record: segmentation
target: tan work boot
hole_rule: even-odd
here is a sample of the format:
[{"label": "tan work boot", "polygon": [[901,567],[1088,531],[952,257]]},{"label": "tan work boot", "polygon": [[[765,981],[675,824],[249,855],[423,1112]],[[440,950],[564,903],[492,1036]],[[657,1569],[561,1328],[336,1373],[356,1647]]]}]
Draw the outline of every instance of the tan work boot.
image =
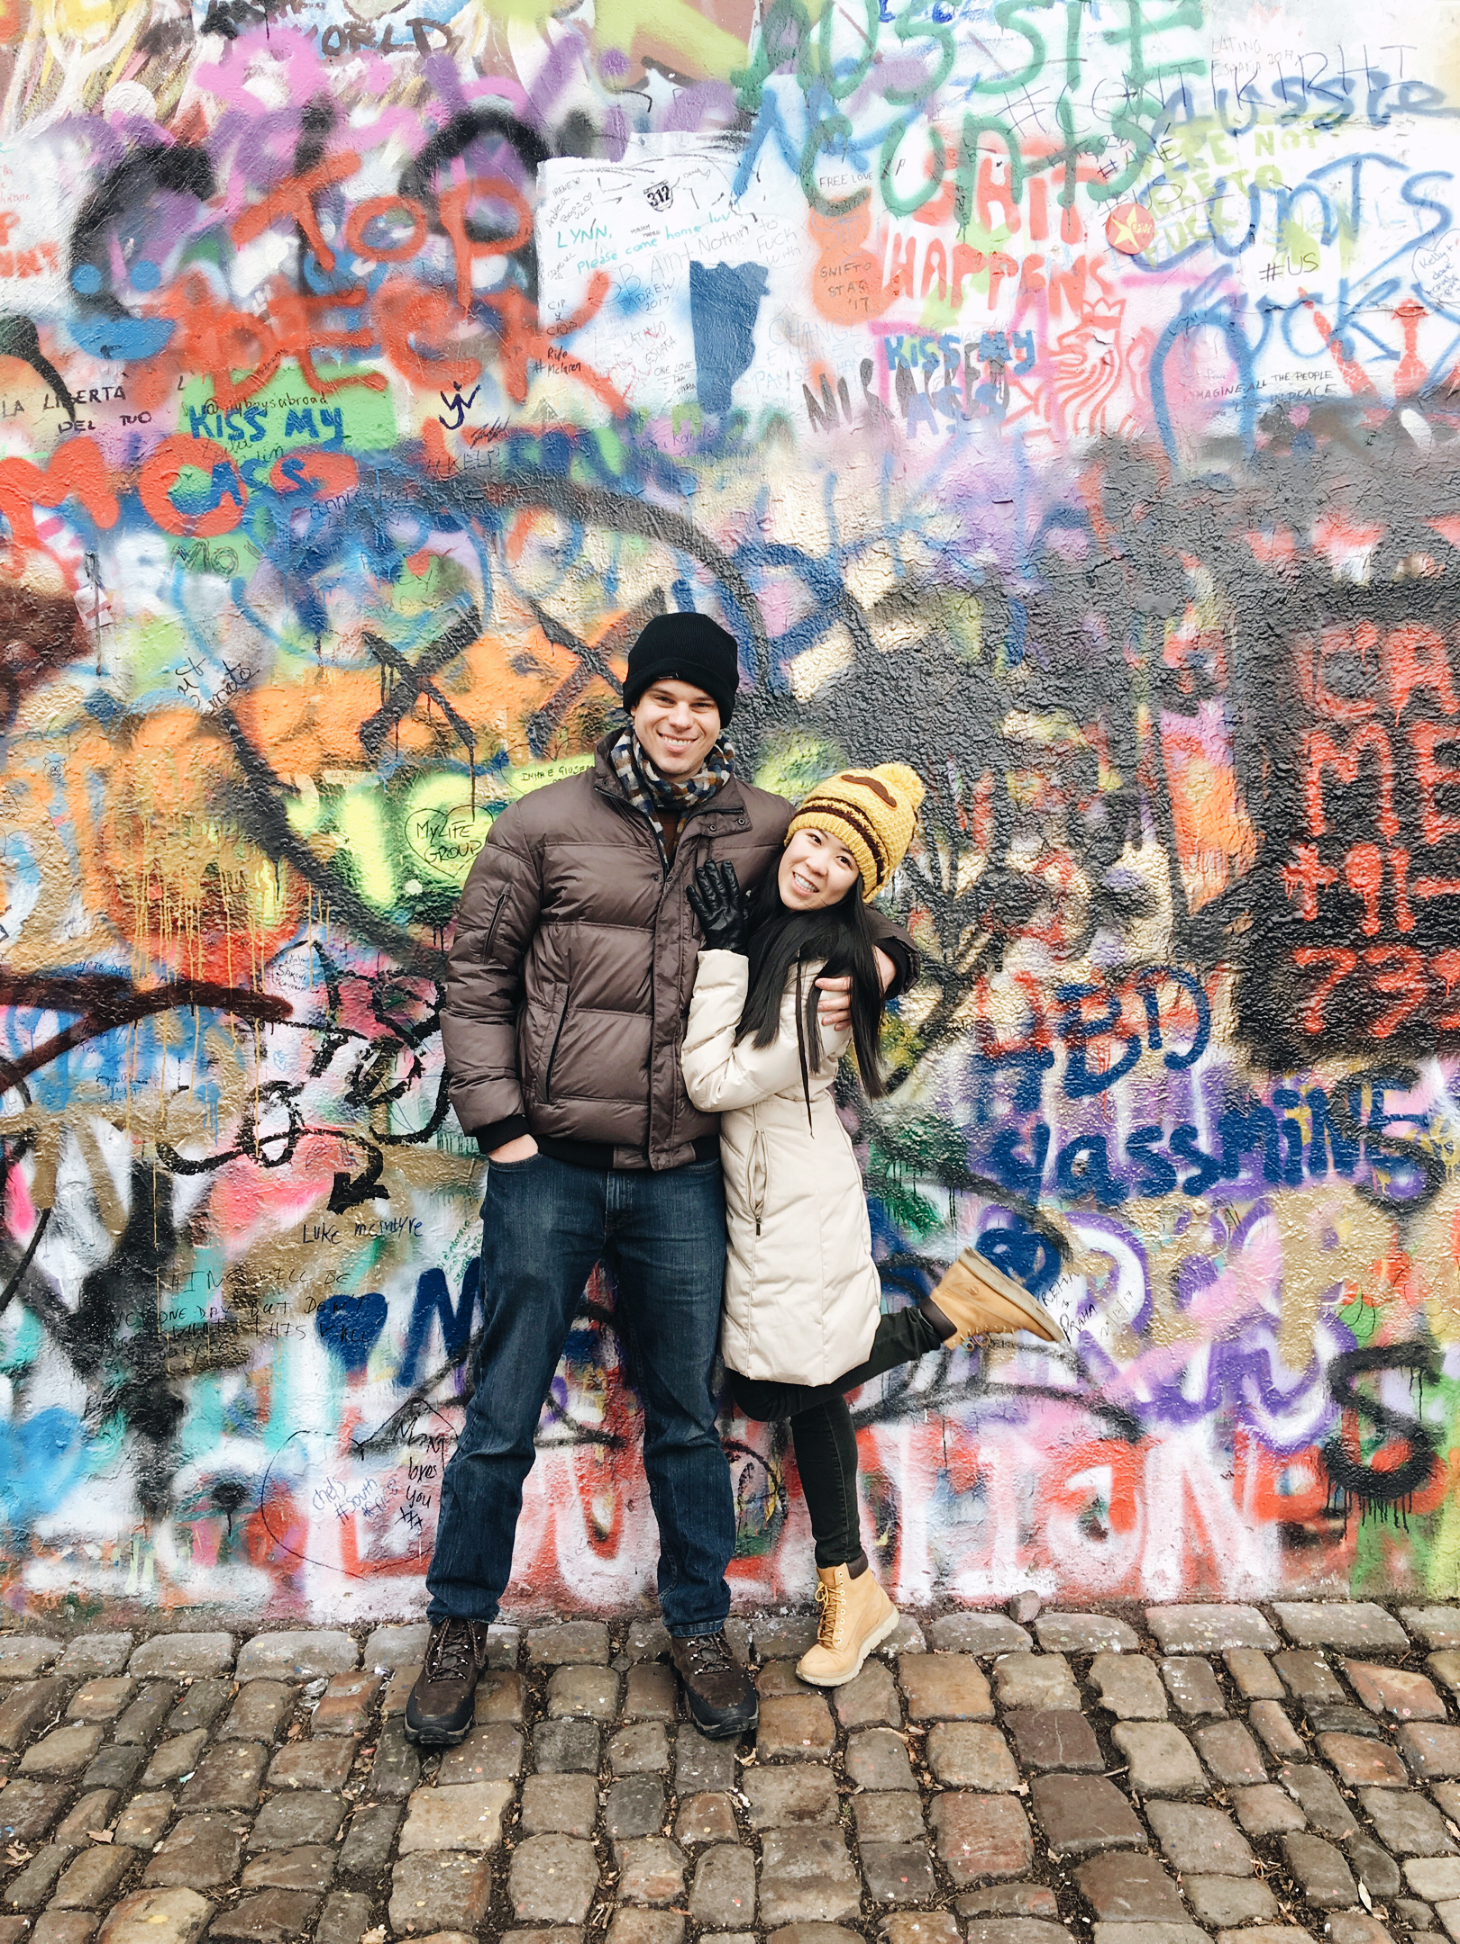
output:
[{"label": "tan work boot", "polygon": [[1058,1323],[1031,1294],[972,1247],[965,1248],[928,1298],[956,1328],[956,1334],[944,1342],[952,1348],[972,1338],[1023,1330],[1052,1343],[1064,1344],[1068,1341]]},{"label": "tan work boot", "polygon": [[869,1569],[853,1579],[846,1564],[818,1570],[817,1600],[821,1610],[817,1643],[798,1662],[796,1672],[803,1681],[821,1687],[837,1687],[856,1678],[868,1654],[898,1627],[899,1613]]}]

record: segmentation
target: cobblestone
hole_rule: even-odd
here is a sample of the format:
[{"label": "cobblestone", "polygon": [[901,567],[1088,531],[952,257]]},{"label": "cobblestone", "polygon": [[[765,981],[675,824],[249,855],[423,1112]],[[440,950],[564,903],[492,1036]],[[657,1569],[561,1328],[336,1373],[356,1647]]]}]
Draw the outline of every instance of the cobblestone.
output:
[{"label": "cobblestone", "polygon": [[87,1843],[91,1829],[104,1830],[111,1819],[119,1799],[118,1792],[109,1790],[92,1790],[82,1795],[56,1829],[56,1841],[78,1847]]},{"label": "cobblestone", "polygon": [[1301,1761],[1307,1753],[1307,1747],[1295,1730],[1284,1708],[1274,1700],[1258,1700],[1251,1705],[1248,1716],[1249,1723],[1267,1748],[1270,1755],[1280,1761]]},{"label": "cobblestone", "polygon": [[1299,1804],[1309,1822],[1322,1834],[1340,1840],[1352,1834],[1357,1826],[1355,1816],[1340,1794],[1332,1778],[1321,1769],[1311,1764],[1283,1765],[1277,1779]]},{"label": "cobblestone", "polygon": [[61,1654],[64,1644],[61,1640],[44,1635],[0,1634],[0,1679],[30,1678],[39,1673]]},{"label": "cobblestone", "polygon": [[1295,1800],[1281,1788],[1271,1783],[1258,1786],[1233,1789],[1231,1795],[1233,1807],[1245,1833],[1251,1837],[1266,1837],[1304,1828],[1307,1820]]},{"label": "cobblestone", "polygon": [[1105,1764],[1096,1737],[1086,1717],[1076,1709],[1059,1708],[1034,1711],[1009,1711],[1003,1723],[1010,1733],[1021,1768],[1034,1772],[1057,1770],[1095,1772],[1103,1770]]},{"label": "cobblestone", "polygon": [[189,1889],[165,1889],[137,1893],[122,1900],[108,1916],[99,1935],[98,1944],[194,1944],[213,1913],[214,1904]]},{"label": "cobblestone", "polygon": [[273,1888],[261,1894],[245,1898],[232,1909],[223,1911],[210,1928],[210,1937],[219,1940],[238,1940],[238,1944],[290,1944],[303,1937],[319,1905],[317,1896]]},{"label": "cobblestone", "polygon": [[886,1728],[860,1731],[848,1739],[846,1760],[848,1773],[858,1787],[869,1790],[910,1790],[916,1787],[906,1744],[900,1734]]},{"label": "cobblestone", "polygon": [[908,1703],[909,1718],[914,1721],[943,1720],[991,1720],[994,1713],[988,1680],[975,1659],[968,1655],[936,1653],[932,1655],[904,1654],[899,1663],[899,1678]]},{"label": "cobblestone", "polygon": [[88,1767],[82,1779],[85,1785],[92,1788],[108,1788],[120,1791],[131,1787],[148,1758],[144,1747],[113,1744],[102,1748]]},{"label": "cobblestone", "polygon": [[1399,1619],[1407,1630],[1425,1647],[1431,1649],[1460,1648],[1460,1606],[1403,1607],[1399,1608]]},{"label": "cobblestone", "polygon": [[934,1620],[929,1631],[931,1646],[938,1652],[991,1656],[1011,1651],[1028,1651],[1032,1645],[1028,1631],[1004,1615],[990,1612],[965,1612],[943,1615]]},{"label": "cobblestone", "polygon": [[113,1678],[97,1678],[84,1683],[73,1695],[65,1711],[68,1718],[89,1722],[109,1722],[117,1716],[136,1693],[136,1682],[126,1676]]},{"label": "cobblestone", "polygon": [[1078,1654],[1092,1654],[1103,1650],[1119,1652],[1136,1650],[1139,1645],[1138,1637],[1132,1628],[1118,1618],[1094,1613],[1047,1612],[1039,1616],[1034,1623],[1040,1646],[1047,1651]]},{"label": "cobblestone", "polygon": [[680,1725],[675,1738],[674,1789],[681,1798],[702,1791],[724,1791],[735,1786],[735,1751],[733,1745],[725,1741],[711,1741],[692,1726]]},{"label": "cobblestone", "polygon": [[609,1659],[609,1640],[607,1627],[595,1621],[572,1621],[555,1625],[532,1628],[528,1635],[528,1660],[551,1666],[595,1664],[606,1665]]},{"label": "cobblestone", "polygon": [[[519,1731],[504,1724],[493,1723],[474,1728],[462,1743],[443,1754],[437,1780],[448,1785],[504,1779],[520,1774],[523,1766],[523,1739]],[[592,1754],[596,1756],[597,1741],[595,1733],[591,1740]],[[596,1760],[590,1760],[590,1766],[596,1767]]]},{"label": "cobblestone", "polygon": [[295,1690],[280,1682],[259,1680],[242,1687],[220,1732],[221,1738],[270,1743],[291,1712],[294,1704]]},{"label": "cobblestone", "polygon": [[1407,1722],[1399,1729],[1396,1739],[1398,1750],[1416,1779],[1428,1781],[1460,1776],[1460,1728],[1423,1721]]},{"label": "cobblestone", "polygon": [[1375,1899],[1385,1900],[1398,1896],[1402,1883],[1401,1871],[1394,1858],[1369,1835],[1362,1831],[1347,1842],[1346,1849],[1350,1865],[1356,1877]]},{"label": "cobblestone", "polygon": [[402,1713],[426,1637],[420,1627],[267,1631],[0,1636],[0,1944],[182,1944],[325,1944],[358,1944],[375,1929],[429,1944],[584,1944],[584,1935],[618,1944],[856,1944],[1011,1944],[1132,1944],[1411,1944],[1460,1944],[1460,1607],[1387,1609],[1334,1602],[1278,1602],[1282,1639],[1254,1607],[1210,1606],[1099,1613],[1042,1612],[1033,1594],[1010,1616],[981,1610],[906,1621],[852,1684],[822,1693],[797,1680],[794,1659],[815,1630],[804,1611],[730,1623],[735,1651],[759,1650],[763,1723],[754,1743],[711,1743],[678,1717],[680,1702],[659,1621],[494,1627],[472,1733],[457,1748],[421,1754],[404,1741]]},{"label": "cobblestone", "polygon": [[283,1630],[258,1634],[244,1644],[236,1660],[236,1676],[241,1683],[257,1677],[305,1681],[354,1669],[359,1665],[360,1647],[348,1633],[320,1630]]},{"label": "cobblestone", "polygon": [[658,1835],[623,1842],[615,1851],[620,1870],[618,1894],[624,1902],[655,1906],[674,1904],[682,1899],[687,1862],[683,1853],[672,1840]]},{"label": "cobblestone", "polygon": [[928,1851],[924,1845],[869,1842],[861,1845],[860,1855],[862,1875],[869,1895],[875,1903],[916,1903],[929,1901],[936,1893],[937,1885]]},{"label": "cobblestone", "polygon": [[990,1792],[1014,1791],[1020,1787],[1021,1777],[1006,1741],[997,1728],[976,1723],[939,1721],[927,1736],[926,1758],[933,1775],[944,1785]]},{"label": "cobblestone", "polygon": [[1201,1758],[1217,1781],[1226,1786],[1256,1786],[1266,1781],[1267,1772],[1261,1754],[1249,1730],[1241,1721],[1224,1720],[1196,1728],[1193,1739]]},{"label": "cobblestone", "polygon": [[[85,1633],[72,1640],[54,1664],[54,1671],[64,1678],[79,1679],[120,1675],[125,1669],[134,1644],[134,1636],[131,1632],[99,1631]],[[1435,1640],[1432,1644],[1438,1646],[1452,1643]]]},{"label": "cobblestone", "polygon": [[0,1835],[6,1842],[22,1847],[34,1842],[52,1827],[71,1793],[65,1785],[18,1779],[9,1783],[0,1799]]},{"label": "cobblestone", "polygon": [[1388,1714],[1400,1720],[1442,1721],[1446,1719],[1445,1705],[1431,1681],[1417,1670],[1391,1667],[1358,1661],[1346,1661],[1343,1670],[1360,1701],[1376,1714]]},{"label": "cobblestone", "polygon": [[1092,1660],[1089,1677],[1100,1696],[1102,1706],[1121,1719],[1164,1720],[1169,1712],[1168,1699],[1154,1663],[1139,1656],[1100,1652]]},{"label": "cobblestone", "polygon": [[345,1804],[340,1795],[309,1792],[278,1795],[265,1804],[254,1825],[248,1841],[249,1849],[273,1849],[288,1848],[301,1843],[328,1843],[333,1841],[343,1820]]},{"label": "cobblestone", "polygon": [[608,1790],[603,1811],[605,1834],[614,1841],[645,1837],[662,1831],[667,1809],[663,1781],[658,1775],[645,1774],[628,1777],[615,1782]]},{"label": "cobblestone", "polygon": [[241,1854],[241,1840],[236,1824],[219,1815],[201,1814],[181,1817],[148,1866],[142,1882],[166,1887],[186,1885],[203,1888],[227,1884],[238,1871]]},{"label": "cobblestone", "polygon": [[1002,1707],[1015,1710],[1080,1710],[1081,1702],[1067,1663],[1062,1655],[1013,1653],[1000,1658],[994,1665],[995,1688]]},{"label": "cobblestone", "polygon": [[826,1701],[820,1694],[803,1693],[762,1699],[756,1745],[758,1759],[769,1760],[829,1757],[835,1744],[835,1725]]},{"label": "cobblestone", "polygon": [[954,1883],[963,1887],[989,1877],[1018,1877],[1028,1870],[1033,1858],[1033,1836],[1022,1804],[1012,1797],[951,1793],[936,1797],[931,1814],[938,1854]]},{"label": "cobblestone", "polygon": [[762,1839],[762,1857],[759,1890],[759,1920],[768,1927],[810,1921],[836,1923],[855,1919],[860,1911],[861,1890],[857,1872],[840,1830],[785,1829],[768,1831]]},{"label": "cobblestone", "polygon": [[1270,1651],[1282,1644],[1257,1608],[1243,1605],[1176,1605],[1146,1609],[1146,1622],[1163,1650],[1169,1654],[1223,1652],[1236,1649]]},{"label": "cobblestone", "polygon": [[1329,1842],[1308,1833],[1295,1833],[1281,1838],[1281,1846],[1288,1870],[1303,1891],[1308,1902],[1319,1908],[1345,1908],[1357,1902],[1357,1886],[1342,1852]]},{"label": "cobblestone", "polygon": [[859,1841],[913,1842],[926,1840],[928,1834],[919,1797],[909,1794],[890,1793],[860,1796],[852,1804],[854,1823]]},{"label": "cobblestone", "polygon": [[633,1666],[628,1672],[622,1718],[626,1721],[674,1721],[677,1713],[676,1684],[672,1668],[651,1664]]},{"label": "cobblestone", "polygon": [[1254,1862],[1249,1843],[1221,1810],[1212,1807],[1153,1801],[1146,1812],[1166,1860],[1180,1873],[1247,1875],[1253,1872]]},{"label": "cobblestone", "polygon": [[593,1834],[597,1813],[597,1791],[595,1779],[590,1775],[575,1773],[535,1774],[527,1778],[523,1786],[521,1820],[524,1833],[530,1835],[555,1833],[587,1838]]},{"label": "cobblestone", "polygon": [[390,1926],[397,1933],[427,1934],[445,1928],[474,1930],[486,1913],[491,1893],[491,1858],[473,1854],[420,1853],[405,1858],[394,1867],[388,1911]]},{"label": "cobblestone", "polygon": [[88,1765],[101,1745],[103,1732],[100,1726],[84,1723],[71,1723],[56,1729],[26,1750],[19,1764],[20,1774],[61,1775],[73,1774]]},{"label": "cobblestone", "polygon": [[594,1665],[563,1665],[556,1668],[549,1681],[547,1691],[548,1715],[556,1717],[584,1716],[597,1721],[612,1721],[618,1714],[620,1681],[617,1673],[610,1669]]},{"label": "cobblestone", "polygon": [[359,1806],[354,1812],[340,1852],[340,1872],[346,1875],[375,1877],[385,1868],[403,1811],[401,1805],[393,1803],[379,1803]]},{"label": "cobblestone", "polygon": [[1299,1646],[1328,1646],[1346,1649],[1377,1648],[1404,1653],[1410,1644],[1400,1624],[1381,1607],[1369,1602],[1274,1602],[1274,1610],[1285,1633]]},{"label": "cobblestone", "polygon": [[689,1898],[689,1909],[694,1922],[705,1927],[749,1924],[756,1915],[756,1868],[753,1853],[742,1848],[721,1845],[705,1850],[697,1862]]},{"label": "cobblestone", "polygon": [[130,1657],[127,1670],[138,1678],[163,1677],[174,1679],[219,1675],[233,1667],[236,1649],[233,1637],[225,1633],[198,1632],[162,1634],[138,1644]]},{"label": "cobblestone", "polygon": [[335,1853],[331,1847],[323,1845],[304,1845],[291,1850],[265,1852],[245,1865],[241,1881],[244,1889],[265,1887],[322,1894],[329,1886],[334,1873]]},{"label": "cobblestone", "polygon": [[1092,1858],[1078,1867],[1074,1874],[1078,1890],[1099,1921],[1184,1922],[1186,1915],[1179,1893],[1170,1875],[1155,1857],[1138,1853],[1112,1852]]},{"label": "cobblestone", "polygon": [[869,1726],[898,1726],[902,1716],[897,1690],[891,1671],[885,1664],[875,1658],[869,1660],[854,1680],[833,1691],[832,1699],[840,1726],[847,1730]]},{"label": "cobblestone", "polygon": [[514,1791],[509,1783],[499,1781],[417,1789],[409,1799],[405,1822],[398,1841],[401,1855],[424,1851],[488,1850],[498,1843],[503,1813],[513,1801]]},{"label": "cobblestone", "polygon": [[517,1919],[581,1925],[587,1914],[598,1881],[599,1866],[591,1843],[564,1835],[546,1834],[528,1838],[514,1853],[510,1872],[509,1895]]},{"label": "cobblestone", "polygon": [[1201,1765],[1188,1739],[1170,1722],[1136,1721],[1118,1723],[1111,1735],[1115,1746],[1126,1756],[1130,1786],[1138,1795],[1179,1796],[1205,1793],[1206,1782]]},{"label": "cobblestone", "polygon": [[533,1733],[534,1761],[539,1772],[597,1772],[600,1759],[600,1733],[596,1724],[582,1719],[556,1719],[539,1723]]},{"label": "cobblestone", "polygon": [[830,1769],[822,1765],[802,1764],[778,1768],[751,1768],[745,1775],[742,1785],[747,1802],[750,1825],[754,1830],[807,1825],[828,1825],[836,1823],[838,1800],[835,1778]]},{"label": "cobblestone", "polygon": [[1454,1855],[1459,1847],[1452,1837],[1439,1810],[1419,1792],[1373,1789],[1361,1791],[1359,1798],[1362,1808],[1373,1824],[1376,1835],[1385,1848],[1396,1855],[1436,1857]]},{"label": "cobblestone", "polygon": [[1146,1847],[1149,1839],[1126,1797],[1110,1781],[1101,1777],[1063,1774],[1038,1777],[1031,1782],[1031,1800],[1035,1813],[1043,1827],[1051,1849],[1058,1855],[1081,1856],[1111,1848]]},{"label": "cobblestone", "polygon": [[369,1793],[391,1799],[404,1799],[419,1781],[420,1761],[417,1751],[405,1739],[402,1721],[396,1719],[383,1724],[378,1739],[369,1779]]},{"label": "cobblestone", "polygon": [[1195,1655],[1165,1658],[1160,1665],[1161,1675],[1171,1699],[1181,1714],[1193,1718],[1223,1716],[1227,1711],[1224,1696],[1209,1661]]},{"label": "cobblestone", "polygon": [[53,1717],[60,1707],[64,1693],[64,1684],[55,1677],[16,1685],[0,1703],[0,1750],[13,1751],[23,1748],[36,1728]]},{"label": "cobblestone", "polygon": [[734,1842],[738,1834],[733,1802],[727,1794],[706,1792],[690,1797],[681,1808],[675,1824],[675,1837],[682,1845],[695,1847],[708,1843]]},{"label": "cobblestone", "polygon": [[172,1819],[174,1804],[172,1796],[163,1792],[135,1795],[118,1816],[113,1834],[115,1842],[150,1852],[159,1841]]},{"label": "cobblestone", "polygon": [[1056,1920],[1058,1916],[1058,1904],[1054,1892],[1045,1885],[1029,1882],[1013,1882],[993,1885],[980,1890],[962,1893],[955,1900],[954,1907],[960,1915],[972,1917],[998,1916]]},{"label": "cobblestone", "polygon": [[372,1703],[381,1684],[382,1676],[370,1670],[337,1673],[330,1680],[313,1716],[312,1732],[317,1734],[359,1735],[369,1723]]},{"label": "cobblestone", "polygon": [[1283,1685],[1267,1655],[1250,1648],[1238,1648],[1225,1651],[1223,1659],[1229,1673],[1243,1698],[1250,1700],[1270,1699],[1281,1700],[1285,1692]]},{"label": "cobblestone", "polygon": [[1279,1912],[1277,1901],[1265,1882],[1254,1878],[1194,1874],[1183,1878],[1183,1890],[1199,1922],[1212,1927],[1230,1927],[1278,1920]]}]

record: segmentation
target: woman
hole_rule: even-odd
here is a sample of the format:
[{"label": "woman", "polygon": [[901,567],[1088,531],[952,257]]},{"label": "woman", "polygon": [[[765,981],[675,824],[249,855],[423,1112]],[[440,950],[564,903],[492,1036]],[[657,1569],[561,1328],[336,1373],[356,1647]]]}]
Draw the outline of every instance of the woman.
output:
[{"label": "woman", "polygon": [[[730,865],[702,864],[688,895],[705,938],[681,1057],[687,1090],[696,1107],[720,1114],[729,1243],[722,1348],[737,1406],[754,1420],[788,1417],[816,1544],[820,1635],[796,1670],[808,1683],[831,1687],[854,1679],[869,1652],[895,1629],[899,1614],[870,1571],[859,1537],[856,1440],[844,1392],[897,1365],[976,1336],[1022,1329],[1054,1343],[1065,1339],[1040,1304],[973,1250],[966,1250],[928,1299],[892,1315],[880,1316],[880,1285],[858,1164],[830,1092],[841,1055],[853,1043],[863,1086],[875,1098],[885,1091],[878,1054],[883,1002],[865,909],[906,855],[924,788],[910,768],[889,765],[828,778],[805,799],[789,824],[782,857],[748,909]],[[817,1018],[817,978],[849,975],[852,980],[852,1028],[823,1038]]]}]

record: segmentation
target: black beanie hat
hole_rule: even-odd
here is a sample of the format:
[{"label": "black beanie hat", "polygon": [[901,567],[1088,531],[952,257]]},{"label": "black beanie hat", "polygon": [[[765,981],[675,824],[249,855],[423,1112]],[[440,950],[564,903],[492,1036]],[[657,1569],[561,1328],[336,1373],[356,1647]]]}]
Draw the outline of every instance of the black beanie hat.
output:
[{"label": "black beanie hat", "polygon": [[622,696],[625,709],[631,711],[648,686],[660,679],[682,680],[707,692],[717,705],[722,725],[728,725],[733,715],[739,676],[737,647],[734,638],[710,617],[695,612],[662,614],[649,621],[630,650]]}]

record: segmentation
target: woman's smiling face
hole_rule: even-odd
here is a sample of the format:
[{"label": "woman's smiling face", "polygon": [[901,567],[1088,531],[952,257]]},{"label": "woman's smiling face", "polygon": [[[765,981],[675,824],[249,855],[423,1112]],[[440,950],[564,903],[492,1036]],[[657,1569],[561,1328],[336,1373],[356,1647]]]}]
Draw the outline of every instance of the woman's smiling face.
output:
[{"label": "woman's smiling face", "polygon": [[778,868],[777,884],[782,903],[791,911],[807,911],[839,904],[860,878],[859,866],[843,842],[831,834],[813,827],[797,830],[784,849]]}]

